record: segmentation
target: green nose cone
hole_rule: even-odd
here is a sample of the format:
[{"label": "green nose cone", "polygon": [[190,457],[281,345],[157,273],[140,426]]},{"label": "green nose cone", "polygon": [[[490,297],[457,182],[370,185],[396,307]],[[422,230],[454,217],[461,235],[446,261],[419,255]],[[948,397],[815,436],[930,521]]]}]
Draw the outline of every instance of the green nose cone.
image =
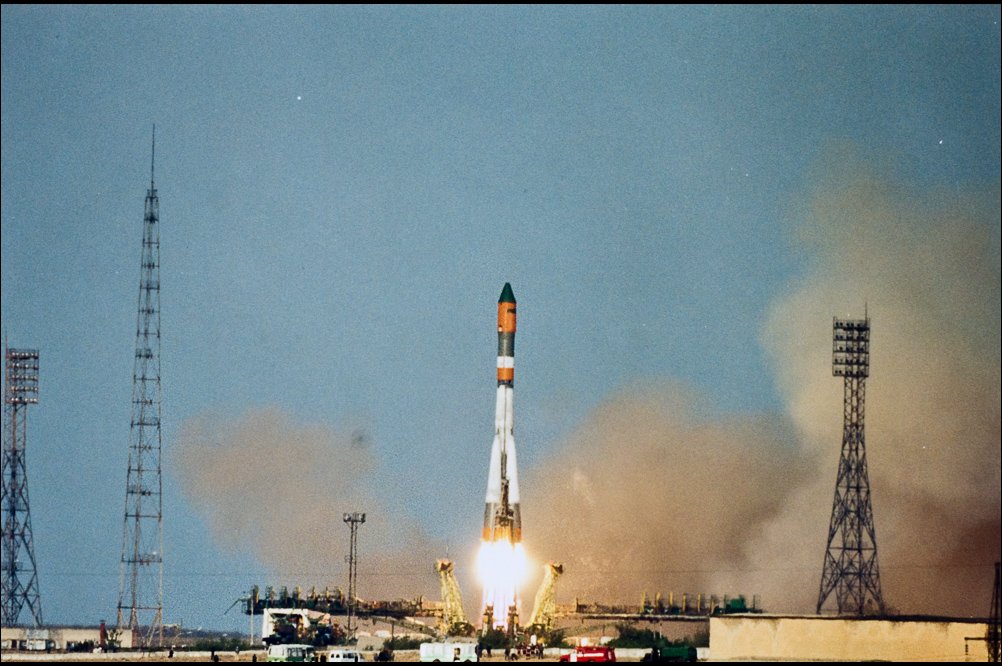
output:
[{"label": "green nose cone", "polygon": [[504,286],[499,299],[499,303],[516,303],[510,283],[506,282]]}]

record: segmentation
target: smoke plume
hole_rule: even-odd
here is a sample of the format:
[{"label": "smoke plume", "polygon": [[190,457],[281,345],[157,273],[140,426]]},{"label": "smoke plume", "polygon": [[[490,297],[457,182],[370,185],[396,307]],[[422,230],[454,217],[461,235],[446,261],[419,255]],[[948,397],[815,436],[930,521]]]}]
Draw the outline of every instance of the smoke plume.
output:
[{"label": "smoke plume", "polygon": [[[812,257],[804,274],[772,303],[762,335],[786,409],[785,414],[719,415],[691,390],[668,382],[628,387],[607,398],[535,468],[523,470],[523,508],[530,556],[567,564],[557,597],[637,604],[643,592],[758,594],[768,611],[811,612],[816,604],[842,434],[842,380],[831,375],[832,316],[871,317],[871,374],[866,384],[866,439],[884,602],[906,613],[985,615],[990,599],[993,567],[1000,550],[1000,192],[917,193],[875,176],[851,158],[835,156],[798,213],[795,242]],[[337,433],[323,426],[296,424],[278,410],[259,410],[232,421],[207,414],[184,423],[175,461],[186,489],[224,546],[253,550],[260,560],[292,583],[325,585],[344,579],[346,532],[339,518],[344,511],[368,511],[364,533],[368,562],[359,570],[366,596],[389,598],[437,593],[429,565],[440,554],[417,527],[390,528],[387,509],[372,497],[378,462],[366,438]],[[468,607],[476,594],[467,586]],[[522,596],[532,598],[532,582]]]},{"label": "smoke plume", "polygon": [[769,416],[710,416],[697,397],[678,385],[630,387],[604,402],[567,439],[551,459],[529,473],[524,502],[531,552],[537,557],[566,563],[565,573],[561,580],[560,598],[579,597],[586,600],[638,604],[643,593],[675,592],[677,601],[683,592],[734,593],[746,591],[739,587],[719,587],[730,574],[739,581],[751,564],[743,546],[756,537],[759,529],[782,513],[789,489],[798,487],[808,479],[814,462],[798,448],[791,426],[781,418]]},{"label": "smoke plume", "polygon": [[277,578],[261,584],[343,587],[347,578],[348,528],[342,522],[344,512],[366,512],[366,522],[359,529],[359,595],[364,598],[392,599],[434,594],[437,586],[431,566],[437,553],[413,519],[389,511],[369,489],[382,487],[377,476],[377,460],[371,442],[363,430],[340,434],[321,424],[298,424],[277,408],[253,410],[233,420],[207,413],[184,422],[173,459],[184,489],[197,510],[204,516],[217,542],[226,549],[251,551]]},{"label": "smoke plume", "polygon": [[[993,567],[1000,550],[1000,315],[999,189],[981,193],[914,192],[874,175],[851,156],[835,156],[806,208],[797,238],[817,259],[806,280],[772,306],[762,339],[774,360],[778,382],[804,446],[820,459],[819,484],[834,486],[841,421],[842,385],[830,373],[832,315],[862,317],[866,307],[871,319],[871,373],[866,385],[866,442],[884,600],[901,611],[985,615],[990,601]],[[794,524],[805,507],[799,506],[777,524]],[[822,491],[811,515],[830,505]]]},{"label": "smoke plume", "polygon": [[999,193],[919,194],[872,176],[854,159],[837,155],[802,209],[796,240],[814,257],[805,276],[772,304],[762,336],[788,409],[785,416],[701,418],[682,387],[629,388],[603,402],[528,478],[523,490],[527,534],[543,534],[529,546],[536,557],[567,562],[559,596],[637,603],[643,591],[761,594],[763,606],[773,611],[812,612],[816,605],[842,434],[842,381],[831,374],[832,316],[871,317],[871,375],[866,384],[866,439],[884,602],[901,612],[984,615],[990,602],[993,566],[1000,549],[1000,329]]}]

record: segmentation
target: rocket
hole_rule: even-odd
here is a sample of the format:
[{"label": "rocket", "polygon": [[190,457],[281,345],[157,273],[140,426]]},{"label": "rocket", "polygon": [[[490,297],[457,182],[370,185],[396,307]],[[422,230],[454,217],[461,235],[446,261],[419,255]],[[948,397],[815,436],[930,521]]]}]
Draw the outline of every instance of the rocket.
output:
[{"label": "rocket", "polygon": [[514,372],[514,345],[516,329],[516,303],[510,283],[505,283],[498,302],[498,320],[497,387],[494,438],[492,445],[486,496],[482,539],[486,542],[506,541],[514,545],[521,541],[521,520],[515,444],[513,433],[514,425],[513,394]]}]

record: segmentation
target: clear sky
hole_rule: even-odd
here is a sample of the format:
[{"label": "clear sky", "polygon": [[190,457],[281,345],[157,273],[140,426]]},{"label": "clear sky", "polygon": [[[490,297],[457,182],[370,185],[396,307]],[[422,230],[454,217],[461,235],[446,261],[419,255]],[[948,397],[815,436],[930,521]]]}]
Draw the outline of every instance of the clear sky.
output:
[{"label": "clear sky", "polygon": [[[459,552],[478,534],[494,409],[495,302],[506,280],[519,303],[516,384],[519,462],[524,471],[553,451],[605,398],[638,381],[674,380],[691,387],[723,414],[785,413],[788,405],[761,337],[773,302],[796,289],[816,260],[790,233],[834,146],[849,146],[871,168],[906,191],[988,190],[989,237],[997,239],[1000,156],[1000,7],[933,7],[58,7],[2,6],[2,330],[10,346],[41,349],[41,397],[29,414],[28,475],[43,611],[48,623],[90,623],[113,618],[118,584],[143,202],[149,179],[151,127],[156,124],[156,178],[161,210],[166,620],[192,626],[246,628],[244,618],[224,609],[252,585],[276,583],[282,574],[252,551],[213,536],[211,514],[182,484],[175,452],[183,424],[207,415],[236,420],[270,409],[298,427],[363,434],[379,470],[365,491],[380,499],[375,508]],[[348,552],[338,506],[330,516],[332,550]],[[998,250],[988,292],[998,294]],[[438,592],[428,563],[427,593]]]}]

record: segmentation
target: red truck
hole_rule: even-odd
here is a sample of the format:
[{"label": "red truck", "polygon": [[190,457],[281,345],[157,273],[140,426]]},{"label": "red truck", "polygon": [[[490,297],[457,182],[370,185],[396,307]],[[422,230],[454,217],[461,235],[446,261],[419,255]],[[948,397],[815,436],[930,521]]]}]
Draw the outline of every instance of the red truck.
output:
[{"label": "red truck", "polygon": [[560,655],[559,661],[564,662],[616,662],[615,648],[605,646],[578,646],[573,653]]}]

